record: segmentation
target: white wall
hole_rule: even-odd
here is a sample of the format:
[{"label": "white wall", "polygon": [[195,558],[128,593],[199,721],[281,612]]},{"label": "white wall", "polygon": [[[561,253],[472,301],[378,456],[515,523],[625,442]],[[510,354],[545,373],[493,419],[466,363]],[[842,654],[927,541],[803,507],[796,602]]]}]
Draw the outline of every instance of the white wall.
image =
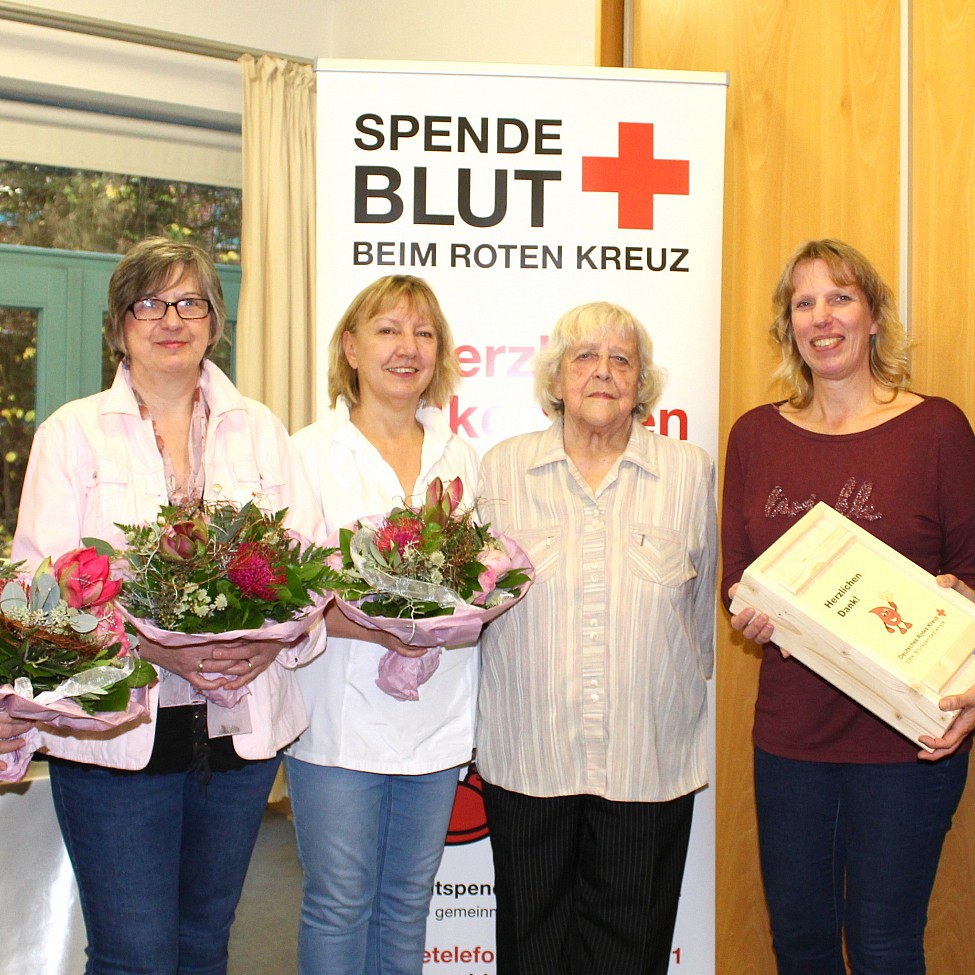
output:
[{"label": "white wall", "polygon": [[593,66],[596,58],[597,0],[400,0],[325,0],[329,15],[326,44],[320,53],[326,57],[461,61]]},{"label": "white wall", "polygon": [[229,45],[312,59],[316,57],[418,59],[544,64],[594,65],[598,0],[282,0],[144,0],[120,4],[119,0],[19,0],[22,6],[56,10],[65,14],[220,41]]},{"label": "white wall", "polygon": [[[139,0],[18,0],[22,6],[56,11],[67,15],[122,24],[137,25],[142,28],[218,41],[228,45],[311,59],[320,55],[324,40],[328,0]],[[5,28],[0,21],[0,33]]]}]

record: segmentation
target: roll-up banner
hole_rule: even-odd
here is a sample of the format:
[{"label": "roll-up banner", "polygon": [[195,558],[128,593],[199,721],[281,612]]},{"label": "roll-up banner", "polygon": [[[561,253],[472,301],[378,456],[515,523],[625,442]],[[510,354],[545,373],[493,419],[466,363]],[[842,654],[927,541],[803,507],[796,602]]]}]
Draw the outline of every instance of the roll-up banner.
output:
[{"label": "roll-up banner", "polygon": [[[624,306],[641,320],[653,338],[656,360],[669,374],[664,396],[645,423],[659,434],[695,442],[717,457],[720,300],[726,74],[461,64],[320,60],[318,71],[318,326],[316,376],[319,410],[327,409],[327,344],[336,323],[356,293],[382,274],[409,273],[426,279],[436,292],[454,334],[464,379],[456,395],[443,405],[454,430],[481,452],[502,439],[548,425],[533,397],[531,360],[562,313],[584,302],[604,300]],[[425,972],[431,975],[493,975],[495,968],[493,873],[478,779],[465,771],[459,786],[448,844],[435,886],[428,926]],[[677,975],[714,975],[714,802],[711,788],[699,794],[670,968]]]}]

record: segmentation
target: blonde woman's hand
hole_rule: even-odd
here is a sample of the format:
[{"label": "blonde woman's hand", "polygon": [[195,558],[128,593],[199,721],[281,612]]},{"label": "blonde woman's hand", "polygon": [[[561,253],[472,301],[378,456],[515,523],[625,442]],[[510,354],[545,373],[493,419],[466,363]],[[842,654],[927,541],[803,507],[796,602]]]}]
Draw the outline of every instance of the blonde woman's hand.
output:
[{"label": "blonde woman's hand", "polygon": [[[774,626],[769,616],[751,607],[746,608],[731,616],[731,624],[733,629],[741,633],[747,639],[761,646],[772,641]],[[736,583],[729,590],[729,599],[733,600],[740,584]],[[780,649],[780,651],[785,658],[789,656],[788,652]]]}]

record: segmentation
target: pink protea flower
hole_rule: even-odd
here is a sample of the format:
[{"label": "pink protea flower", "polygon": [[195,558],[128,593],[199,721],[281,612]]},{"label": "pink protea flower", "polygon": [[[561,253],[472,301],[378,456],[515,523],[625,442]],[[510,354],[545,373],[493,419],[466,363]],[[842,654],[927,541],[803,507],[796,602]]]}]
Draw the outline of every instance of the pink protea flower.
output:
[{"label": "pink protea flower", "polygon": [[74,550],[63,555],[54,563],[53,573],[58,582],[62,597],[70,608],[89,609],[111,601],[118,593],[122,585],[121,580],[110,579],[110,559],[106,556],[100,556],[92,546]]},{"label": "pink protea flower", "polygon": [[228,565],[227,578],[246,595],[267,600],[274,600],[278,598],[280,590],[286,583],[287,575],[284,567],[276,567],[271,564],[270,558],[272,551],[269,547],[260,543],[245,542],[239,546],[234,556]]},{"label": "pink protea flower", "polygon": [[388,521],[376,531],[375,542],[377,547],[383,555],[387,555],[394,549],[400,553],[404,552],[407,547],[418,544],[420,540],[423,524],[420,518],[412,514],[408,514],[393,521]]},{"label": "pink protea flower", "polygon": [[456,477],[445,486],[438,476],[428,485],[422,515],[427,521],[444,526],[459,506],[463,493],[463,485],[460,478]]},{"label": "pink protea flower", "polygon": [[208,538],[208,528],[203,516],[179,522],[166,526],[159,540],[159,552],[162,557],[170,561],[179,561],[190,560],[200,555],[205,551]]},{"label": "pink protea flower", "polygon": [[127,656],[132,646],[124,626],[124,621],[120,614],[113,610],[99,618],[95,631],[101,639],[104,645],[118,643],[120,648],[116,656],[120,658]]}]

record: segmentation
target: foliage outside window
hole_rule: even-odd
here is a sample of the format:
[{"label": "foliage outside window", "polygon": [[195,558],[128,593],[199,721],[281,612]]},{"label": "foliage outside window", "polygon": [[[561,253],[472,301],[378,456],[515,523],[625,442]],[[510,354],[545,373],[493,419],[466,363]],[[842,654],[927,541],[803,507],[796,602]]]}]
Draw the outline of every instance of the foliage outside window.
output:
[{"label": "foliage outside window", "polygon": [[241,193],[238,189],[181,183],[174,181],[0,161],[0,243],[103,253],[123,254],[134,244],[148,236],[159,235],[195,243],[207,251],[216,263],[240,264]]},{"label": "foliage outside window", "polygon": [[0,484],[0,556],[8,554],[19,505],[20,492],[33,433],[35,419],[33,393],[36,386],[36,317],[31,310],[0,309],[0,441],[2,480]]}]

